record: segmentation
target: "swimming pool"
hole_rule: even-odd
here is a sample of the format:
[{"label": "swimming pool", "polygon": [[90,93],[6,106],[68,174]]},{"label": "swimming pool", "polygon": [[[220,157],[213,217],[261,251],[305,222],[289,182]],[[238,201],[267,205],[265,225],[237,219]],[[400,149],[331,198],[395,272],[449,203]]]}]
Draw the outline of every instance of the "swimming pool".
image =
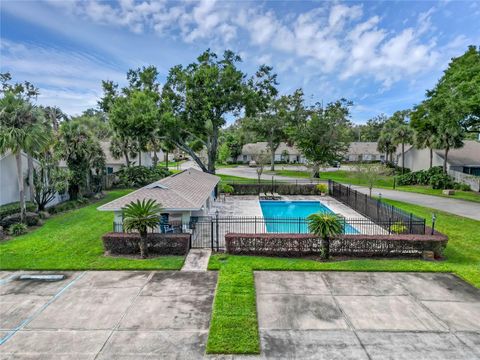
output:
[{"label": "swimming pool", "polygon": [[[333,214],[333,211],[319,201],[270,201],[260,201],[262,212],[266,222],[266,228],[269,233],[308,233],[308,227],[305,219],[311,214],[320,212],[329,214]],[[345,222],[344,231],[347,234],[356,234],[360,232],[349,224]]]}]

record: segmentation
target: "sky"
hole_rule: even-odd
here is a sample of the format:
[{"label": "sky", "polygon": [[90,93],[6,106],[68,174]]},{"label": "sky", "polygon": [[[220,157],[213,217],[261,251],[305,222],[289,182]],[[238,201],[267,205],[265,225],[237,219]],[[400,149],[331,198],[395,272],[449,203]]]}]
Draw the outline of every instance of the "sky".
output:
[{"label": "sky", "polygon": [[469,45],[480,45],[480,2],[440,1],[386,1],[382,2],[332,1],[198,1],[130,0],[108,1],[89,0],[77,1],[59,0],[41,1],[1,0],[0,72],[10,72],[15,81],[30,81],[40,88],[38,104],[57,106],[70,115],[76,115],[88,108],[95,107],[102,94],[101,80],[112,80],[124,86],[128,69],[155,64],[160,74],[160,82],[164,81],[170,67],[179,64],[189,64],[208,48],[220,54],[227,48],[242,56],[241,69],[251,76],[261,64],[271,65],[278,76],[280,93],[287,94],[301,87],[304,91],[307,103],[328,102],[343,98],[353,101],[352,121],[362,123],[379,114],[391,115],[396,110],[408,109],[422,101],[426,90],[433,87],[452,58],[463,54]]}]

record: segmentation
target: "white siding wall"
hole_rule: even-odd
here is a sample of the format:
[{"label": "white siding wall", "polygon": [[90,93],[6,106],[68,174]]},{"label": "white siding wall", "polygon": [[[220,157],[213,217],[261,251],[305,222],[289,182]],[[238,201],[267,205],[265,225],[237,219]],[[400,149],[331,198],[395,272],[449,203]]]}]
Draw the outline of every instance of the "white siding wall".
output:
[{"label": "white siding wall", "polygon": [[[19,192],[18,185],[16,164],[15,157],[12,153],[0,159],[0,205],[6,204],[19,201]],[[28,171],[27,158],[26,156],[22,156],[22,162],[23,178],[26,179]],[[24,187],[25,197],[28,202],[30,200],[28,183],[24,181]]]},{"label": "white siding wall", "polygon": [[[430,160],[430,153],[429,149],[418,149],[412,148],[407,152],[405,154],[405,167],[410,169],[412,171],[417,171],[427,169],[429,168]],[[439,155],[434,152],[433,157],[432,166],[443,166],[443,159]],[[402,164],[402,157],[400,153],[398,161],[398,165],[401,166]]]}]

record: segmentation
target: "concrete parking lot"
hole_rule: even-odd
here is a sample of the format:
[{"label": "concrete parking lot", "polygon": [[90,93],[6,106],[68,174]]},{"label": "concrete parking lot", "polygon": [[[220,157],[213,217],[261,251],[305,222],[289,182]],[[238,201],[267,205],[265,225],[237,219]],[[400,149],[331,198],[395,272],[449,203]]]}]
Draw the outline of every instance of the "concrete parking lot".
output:
[{"label": "concrete parking lot", "polygon": [[67,279],[56,282],[46,282],[18,280],[18,273],[2,273],[0,285],[0,342],[0,358],[31,359],[151,359],[187,359],[203,357],[205,349],[217,276],[214,272],[141,272],[134,271],[93,272],[66,272]]},{"label": "concrete parking lot", "polygon": [[255,272],[258,315],[262,353],[258,356],[205,356],[205,348],[217,278],[216,272],[89,271],[85,272],[62,272],[67,276],[64,280],[53,282],[19,280],[20,272],[0,272],[0,359],[7,359],[250,359],[469,359],[480,359],[480,292],[451,274],[410,273],[300,272]]},{"label": "concrete parking lot", "polygon": [[411,273],[303,272],[255,272],[259,324],[264,358],[339,359],[480,359],[480,292],[451,274]]}]

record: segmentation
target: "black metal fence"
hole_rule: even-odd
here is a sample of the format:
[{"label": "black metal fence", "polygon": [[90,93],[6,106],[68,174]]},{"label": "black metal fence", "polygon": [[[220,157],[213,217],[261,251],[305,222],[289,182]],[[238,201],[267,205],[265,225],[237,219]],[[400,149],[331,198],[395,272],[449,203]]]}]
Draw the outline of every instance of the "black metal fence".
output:
[{"label": "black metal fence", "polygon": [[372,198],[367,195],[354,190],[347,186],[343,185],[329,179],[329,194],[335,199],[345,204],[359,213],[367,217],[377,224],[385,229],[391,229],[392,225],[397,229],[404,229],[403,233],[416,234],[425,234],[425,220],[395,207],[380,200]]}]

